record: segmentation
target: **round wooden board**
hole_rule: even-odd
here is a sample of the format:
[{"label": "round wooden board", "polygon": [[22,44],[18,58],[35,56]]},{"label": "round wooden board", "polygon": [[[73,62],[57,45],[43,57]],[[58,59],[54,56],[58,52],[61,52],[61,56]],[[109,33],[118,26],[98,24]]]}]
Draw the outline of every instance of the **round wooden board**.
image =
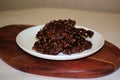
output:
[{"label": "round wooden board", "polygon": [[98,77],[110,74],[111,73],[118,69],[120,66],[120,49],[118,48],[114,45],[107,41],[105,41],[105,44],[103,48],[94,54],[88,57],[80,59],[67,61],[61,61],[47,60],[35,57],[30,55],[26,53],[17,46],[16,41],[16,37],[19,32],[27,28],[33,26],[31,25],[10,25],[0,28],[0,55],[1,59],[3,59],[6,63],[15,68],[22,71],[34,74],[42,75],[47,76],[61,77],[72,78],[89,78]]}]

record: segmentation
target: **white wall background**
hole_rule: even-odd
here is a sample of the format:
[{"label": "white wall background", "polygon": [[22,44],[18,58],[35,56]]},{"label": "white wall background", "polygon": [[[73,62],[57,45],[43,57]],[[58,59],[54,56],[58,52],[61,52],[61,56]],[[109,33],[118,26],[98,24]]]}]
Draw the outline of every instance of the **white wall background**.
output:
[{"label": "white wall background", "polygon": [[42,7],[42,8],[46,7],[53,8],[63,8],[76,9],[83,10],[98,11],[111,12],[120,13],[120,0],[0,0],[0,10],[14,10],[19,9],[34,8],[38,8]]}]

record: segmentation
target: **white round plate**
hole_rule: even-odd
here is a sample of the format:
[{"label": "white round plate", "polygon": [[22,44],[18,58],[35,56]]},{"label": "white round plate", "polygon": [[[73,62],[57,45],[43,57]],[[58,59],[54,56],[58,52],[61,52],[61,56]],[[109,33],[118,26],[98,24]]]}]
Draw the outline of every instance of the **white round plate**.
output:
[{"label": "white round plate", "polygon": [[35,37],[39,30],[43,28],[45,26],[43,25],[37,25],[39,26],[35,26],[24,30],[19,33],[16,38],[16,42],[20,48],[24,50],[26,52],[34,56],[45,59],[54,60],[70,60],[82,58],[90,55],[93,54],[101,48],[102,48],[104,44],[104,40],[103,36],[94,30],[81,26],[74,26],[77,28],[84,28],[84,29],[93,31],[94,33],[93,37],[88,39],[88,40],[92,42],[92,44],[93,44],[91,49],[83,51],[83,52],[73,54],[69,55],[64,54],[60,53],[57,55],[50,55],[39,53],[31,48],[33,47],[33,46],[36,41],[36,38]]}]

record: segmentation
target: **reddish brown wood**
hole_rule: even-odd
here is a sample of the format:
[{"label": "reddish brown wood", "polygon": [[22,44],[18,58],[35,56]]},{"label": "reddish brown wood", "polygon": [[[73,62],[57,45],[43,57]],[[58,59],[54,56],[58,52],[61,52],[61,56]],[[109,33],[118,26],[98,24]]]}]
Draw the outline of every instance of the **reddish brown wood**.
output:
[{"label": "reddish brown wood", "polygon": [[94,54],[88,57],[80,59],[68,61],[55,61],[42,59],[34,57],[26,53],[20,49],[17,45],[15,41],[16,35],[21,31],[29,27],[31,27],[31,25],[8,25],[8,26],[1,28],[0,29],[0,55],[1,59],[2,59],[8,64],[13,67],[22,71],[34,74],[36,74],[48,76],[61,77],[78,78],[89,78],[98,77],[110,74],[111,73],[118,69],[120,66],[120,49],[118,48],[114,45],[107,41],[105,41],[105,44],[103,48]]}]

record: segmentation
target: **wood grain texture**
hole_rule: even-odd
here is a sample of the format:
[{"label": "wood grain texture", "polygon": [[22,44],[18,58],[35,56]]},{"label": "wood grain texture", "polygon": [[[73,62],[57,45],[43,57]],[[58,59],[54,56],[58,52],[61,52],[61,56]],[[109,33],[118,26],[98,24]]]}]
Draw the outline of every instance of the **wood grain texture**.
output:
[{"label": "wood grain texture", "polygon": [[17,45],[15,39],[16,41],[16,37],[19,32],[27,28],[33,26],[31,25],[10,25],[0,28],[0,55],[1,59],[3,59],[6,63],[15,68],[22,71],[29,73],[41,75],[48,76],[60,77],[73,78],[90,78],[104,76],[109,74],[117,70],[120,66],[120,49],[111,43],[107,41],[105,41],[105,44],[102,49],[97,52],[96,53],[92,55],[81,59],[66,61],[61,61],[47,60],[35,57],[28,54],[20,49]]}]

